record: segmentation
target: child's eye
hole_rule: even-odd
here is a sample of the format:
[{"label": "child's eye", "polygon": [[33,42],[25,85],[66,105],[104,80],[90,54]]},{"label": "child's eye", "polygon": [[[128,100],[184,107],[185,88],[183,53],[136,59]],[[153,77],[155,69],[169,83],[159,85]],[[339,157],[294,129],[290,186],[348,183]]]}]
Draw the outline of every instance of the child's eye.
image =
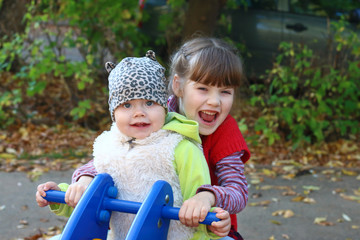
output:
[{"label": "child's eye", "polygon": [[124,103],[123,106],[125,108],[130,108],[131,106],[131,104],[129,103]]},{"label": "child's eye", "polygon": [[204,87],[199,87],[198,89],[202,91],[206,91],[208,89]]},{"label": "child's eye", "polygon": [[232,95],[231,94],[233,93],[231,91],[225,90],[223,91],[221,92],[223,93]]},{"label": "child's eye", "polygon": [[147,101],[146,104],[147,106],[151,106],[155,103],[152,101]]}]

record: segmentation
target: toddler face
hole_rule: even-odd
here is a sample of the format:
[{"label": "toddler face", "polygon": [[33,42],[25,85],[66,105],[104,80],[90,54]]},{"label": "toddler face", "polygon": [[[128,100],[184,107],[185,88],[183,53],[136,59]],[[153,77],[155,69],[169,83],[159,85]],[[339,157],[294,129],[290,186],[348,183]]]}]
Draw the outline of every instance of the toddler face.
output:
[{"label": "toddler face", "polygon": [[124,103],[117,107],[114,113],[116,124],[119,130],[124,134],[130,137],[138,139],[143,139],[149,136],[150,134],[159,130],[162,128],[165,122],[165,109],[161,106],[153,101],[149,100],[140,99],[136,99]]},{"label": "toddler face", "polygon": [[[191,80],[187,80],[185,84],[184,89],[181,91],[182,93],[180,105],[180,113],[184,115],[188,118],[197,121],[199,124],[199,131],[201,135],[209,135],[215,132],[216,130],[225,119],[229,113],[231,109],[233,102],[235,92],[233,87],[224,87],[210,86],[197,82]],[[174,87],[178,87],[175,84]]]}]

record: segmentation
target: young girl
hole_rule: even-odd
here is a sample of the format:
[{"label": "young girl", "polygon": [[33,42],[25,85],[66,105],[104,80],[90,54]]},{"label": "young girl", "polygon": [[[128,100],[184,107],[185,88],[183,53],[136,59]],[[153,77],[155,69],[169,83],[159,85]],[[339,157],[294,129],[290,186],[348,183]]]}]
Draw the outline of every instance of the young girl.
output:
[{"label": "young girl", "polygon": [[[221,207],[231,213],[231,229],[229,235],[232,239],[243,239],[237,231],[237,223],[236,214],[245,208],[248,198],[248,192],[246,179],[244,175],[244,164],[250,157],[250,152],[234,118],[229,115],[234,100],[235,88],[239,86],[243,77],[241,61],[236,49],[218,38],[195,38],[183,44],[180,48],[171,58],[169,89],[173,94],[168,101],[168,110],[177,112],[199,123],[199,130],[202,141],[203,151],[209,167],[211,179],[211,185],[204,185],[199,188],[196,195],[185,202],[181,208],[179,214],[180,221],[187,226],[198,226],[198,222],[204,219],[211,206]],[[84,191],[87,185],[96,174],[92,160],[89,163],[76,170],[73,175],[73,192],[79,192]],[[82,194],[74,194],[66,193],[71,202],[75,205]]]},{"label": "young girl", "polygon": [[[167,114],[167,93],[164,81],[164,69],[156,60],[153,52],[149,51],[147,57],[139,58],[125,58],[117,65],[110,63],[106,65],[109,72],[109,108],[111,117],[113,121],[110,131],[103,132],[94,142],[94,165],[97,172],[110,174],[118,190],[118,199],[142,202],[154,183],[160,179],[169,182],[172,187],[174,195],[174,206],[181,206],[183,199],[187,199],[195,195],[197,188],[206,183],[210,183],[210,178],[206,161],[199,145],[201,141],[198,132],[198,123],[174,112]],[[202,225],[198,228],[187,227],[177,221],[171,221],[169,230],[168,239],[206,239],[217,236],[208,232],[206,226]],[[111,217],[109,234],[108,239],[125,239],[135,215],[118,212],[113,212]],[[227,235],[230,222],[229,213],[217,208],[217,216],[225,220],[213,223],[212,228],[221,233]],[[45,195],[45,189],[62,189],[53,182],[39,185],[36,199],[40,207],[46,206],[48,202],[41,197]],[[54,211],[60,215],[71,213],[68,206],[64,204],[51,206]]]}]

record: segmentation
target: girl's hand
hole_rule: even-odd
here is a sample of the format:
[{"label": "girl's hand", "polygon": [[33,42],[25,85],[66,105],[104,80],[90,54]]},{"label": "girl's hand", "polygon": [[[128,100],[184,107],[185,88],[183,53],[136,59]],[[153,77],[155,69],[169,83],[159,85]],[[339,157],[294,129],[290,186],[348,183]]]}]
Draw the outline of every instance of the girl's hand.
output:
[{"label": "girl's hand", "polygon": [[221,237],[224,237],[228,235],[230,231],[231,225],[231,221],[229,212],[226,211],[221,208],[216,208],[215,207],[214,212],[216,212],[216,217],[220,219],[222,221],[215,222],[211,222],[213,223],[209,226],[208,227],[209,230],[215,234]]},{"label": "girl's hand", "polygon": [[54,182],[46,182],[46,183],[38,185],[36,195],[36,200],[39,207],[44,207],[52,203],[50,202],[49,202],[42,197],[45,197],[46,195],[46,191],[51,190],[57,190],[59,191],[60,189],[56,183]]},{"label": "girl's hand", "polygon": [[77,205],[81,197],[93,179],[93,177],[87,176],[82,176],[77,182],[70,185],[69,186],[65,194],[65,201],[69,206],[74,207]]},{"label": "girl's hand", "polygon": [[205,218],[213,205],[214,205],[215,201],[215,197],[213,193],[209,191],[203,191],[196,194],[196,195],[189,199],[185,201],[184,202],[180,209],[179,214],[179,219],[181,223],[189,227],[196,227],[200,224],[198,223],[204,221]]}]

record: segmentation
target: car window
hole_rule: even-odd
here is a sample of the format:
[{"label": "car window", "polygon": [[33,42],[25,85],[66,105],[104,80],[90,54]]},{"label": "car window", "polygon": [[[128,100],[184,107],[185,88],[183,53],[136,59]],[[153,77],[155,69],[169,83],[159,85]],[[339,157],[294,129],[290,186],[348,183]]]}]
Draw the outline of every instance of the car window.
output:
[{"label": "car window", "polygon": [[269,10],[275,11],[277,10],[276,1],[272,0],[253,0],[252,3],[252,8],[256,9]]},{"label": "car window", "polygon": [[237,5],[241,8],[248,8],[261,10],[265,10],[276,11],[277,9],[277,8],[276,4],[277,0],[237,0]]},{"label": "car window", "polygon": [[290,12],[292,13],[306,15],[310,15],[322,17],[326,17],[327,16],[327,12],[317,3],[320,1],[312,0],[290,0]]}]

